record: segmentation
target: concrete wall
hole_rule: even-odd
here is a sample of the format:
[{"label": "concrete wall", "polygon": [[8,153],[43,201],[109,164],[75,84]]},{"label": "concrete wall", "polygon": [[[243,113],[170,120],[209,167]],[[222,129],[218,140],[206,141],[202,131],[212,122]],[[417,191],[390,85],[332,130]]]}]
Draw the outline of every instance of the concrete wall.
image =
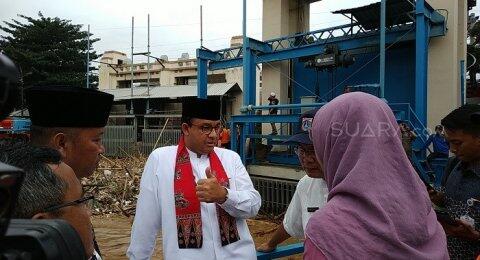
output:
[{"label": "concrete wall", "polygon": [[428,91],[428,127],[432,128],[439,123],[441,119],[454,109],[460,106],[461,101],[460,78],[460,60],[466,60],[466,43],[467,33],[466,29],[467,17],[467,0],[461,0],[455,1],[449,0],[428,0],[434,9],[446,9],[448,12],[448,30],[446,36],[432,39],[430,42],[429,53],[429,68]]},{"label": "concrete wall", "polygon": [[[309,30],[309,16],[310,8],[309,4],[301,0],[263,0],[262,40],[264,41],[301,32],[305,32]],[[269,93],[274,92],[282,105],[290,102],[288,95],[288,89],[290,86],[290,81],[289,77],[292,77],[290,70],[290,61],[281,61],[262,65],[262,98],[261,103],[266,104]],[[270,132],[270,126],[263,125],[263,132]]]}]

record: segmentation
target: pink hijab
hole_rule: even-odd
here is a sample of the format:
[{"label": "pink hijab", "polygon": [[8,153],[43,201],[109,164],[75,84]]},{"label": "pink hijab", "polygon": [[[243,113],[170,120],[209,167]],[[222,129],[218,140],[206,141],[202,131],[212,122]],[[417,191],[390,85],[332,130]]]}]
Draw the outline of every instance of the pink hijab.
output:
[{"label": "pink hijab", "polygon": [[312,136],[317,158],[322,163],[325,173],[325,178],[330,192],[328,202],[325,207],[313,214],[307,225],[306,235],[319,250],[329,259],[448,259],[447,245],[444,230],[438,222],[424,185],[411,165],[403,149],[396,120],[391,110],[385,102],[369,94],[357,92],[341,95],[319,110],[314,118]]}]

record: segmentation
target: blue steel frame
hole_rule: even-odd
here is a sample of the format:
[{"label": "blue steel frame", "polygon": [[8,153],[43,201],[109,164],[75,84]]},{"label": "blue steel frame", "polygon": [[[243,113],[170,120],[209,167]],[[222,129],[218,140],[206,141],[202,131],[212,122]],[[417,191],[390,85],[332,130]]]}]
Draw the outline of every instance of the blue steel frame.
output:
[{"label": "blue steel frame", "polygon": [[[207,69],[214,70],[243,66],[244,78],[244,98],[243,105],[246,106],[255,104],[255,83],[256,64],[298,58],[308,56],[317,55],[323,52],[326,45],[335,43],[341,51],[355,49],[380,44],[380,29],[366,30],[356,23],[282,37],[264,42],[245,37],[245,24],[243,46],[214,51],[207,50],[203,48],[197,49],[198,68],[197,73],[198,83],[198,97],[207,98]],[[428,38],[445,35],[446,29],[445,18],[437,12],[423,0],[417,0],[415,4],[415,22],[385,28],[385,41],[384,45],[396,42],[415,41],[416,50],[415,95],[414,109],[422,124],[426,126],[427,120],[428,47]],[[243,127],[240,140],[244,141],[245,136],[253,133],[253,126]],[[236,149],[235,135],[232,135],[232,149]],[[242,117],[242,120],[255,115],[249,115]]]}]

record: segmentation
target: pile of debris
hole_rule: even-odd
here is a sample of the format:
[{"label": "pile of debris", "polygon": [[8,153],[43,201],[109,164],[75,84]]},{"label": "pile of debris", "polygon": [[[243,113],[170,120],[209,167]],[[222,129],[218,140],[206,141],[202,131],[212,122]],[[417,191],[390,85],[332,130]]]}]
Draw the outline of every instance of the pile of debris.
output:
[{"label": "pile of debris", "polygon": [[[139,193],[140,180],[147,158],[139,153],[135,155],[131,155],[126,153],[126,157],[122,158],[109,158],[102,156],[98,167],[94,174],[87,179],[82,179],[82,184],[87,195],[94,195],[95,199],[93,203],[92,214],[95,215],[121,214],[127,217],[133,217],[135,213],[136,205]],[[282,222],[284,214],[275,215],[263,214],[262,209],[259,214],[255,219],[271,222],[278,224]]]},{"label": "pile of debris", "polygon": [[108,158],[103,156],[95,173],[87,179],[83,179],[82,182],[86,193],[94,195],[95,199],[93,205],[92,214],[97,215],[110,214],[114,213],[118,214],[122,214],[128,217],[135,215],[135,208],[139,191],[140,180],[146,160],[142,155],[128,156],[130,157],[117,159],[113,158]]}]

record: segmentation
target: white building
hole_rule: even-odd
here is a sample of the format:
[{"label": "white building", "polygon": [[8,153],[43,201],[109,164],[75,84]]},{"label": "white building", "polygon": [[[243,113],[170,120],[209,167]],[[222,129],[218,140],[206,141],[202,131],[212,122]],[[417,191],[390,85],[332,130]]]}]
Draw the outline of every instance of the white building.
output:
[{"label": "white building", "polygon": [[[149,81],[151,88],[157,88],[168,87],[170,94],[169,99],[179,98],[184,97],[179,94],[184,92],[184,95],[196,95],[197,81],[197,62],[195,57],[189,57],[186,52],[182,57],[176,60],[169,60],[167,56],[162,56],[156,59],[150,57],[150,71],[147,63],[133,63],[133,85],[134,89],[148,86],[147,82]],[[106,51],[102,56],[100,60],[99,73],[99,89],[115,95],[115,100],[117,101],[129,99],[125,95],[125,89],[130,89],[132,76],[132,63],[125,53],[114,51]],[[211,92],[218,96],[225,95],[227,103],[226,114],[239,114],[243,101],[242,91],[238,91],[238,87],[243,91],[243,78],[242,67],[214,71],[208,71],[208,85],[209,93]],[[259,66],[257,69],[257,104],[260,104],[261,96],[260,92],[261,86],[261,71]],[[242,36],[236,36],[231,39],[231,47],[242,45]],[[147,98],[144,96],[137,96],[136,93],[145,93],[145,91],[137,91],[129,98],[134,99]],[[167,98],[163,96],[156,97],[153,93],[162,93],[161,88],[158,91],[154,90],[149,98]],[[237,84],[237,91],[229,92],[230,88],[225,88],[225,85],[230,85],[232,89]],[[179,91],[172,91],[172,87],[179,87]]]}]

